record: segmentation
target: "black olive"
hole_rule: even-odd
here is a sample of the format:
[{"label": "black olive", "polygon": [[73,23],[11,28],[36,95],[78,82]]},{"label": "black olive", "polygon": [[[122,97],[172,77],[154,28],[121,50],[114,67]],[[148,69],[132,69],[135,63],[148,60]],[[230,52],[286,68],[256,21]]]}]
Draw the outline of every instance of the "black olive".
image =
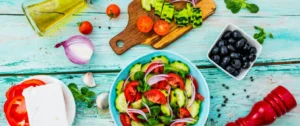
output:
[{"label": "black olive", "polygon": [[224,56],[228,54],[228,50],[226,46],[221,46],[220,53],[220,54]]},{"label": "black olive", "polygon": [[233,38],[229,38],[228,41],[229,44],[234,44],[236,42]]},{"label": "black olive", "polygon": [[227,45],[227,42],[224,40],[219,40],[217,45],[220,47],[223,46]]},{"label": "black olive", "polygon": [[248,41],[244,38],[240,39],[240,40],[236,42],[235,47],[239,49],[244,47],[244,46],[247,42]]},{"label": "black olive", "polygon": [[230,73],[233,73],[235,71],[235,67],[234,69],[233,67],[229,65],[229,66],[226,67],[226,71]]},{"label": "black olive", "polygon": [[243,51],[247,53],[249,52],[250,48],[249,44],[247,43],[246,43],[243,48]]},{"label": "black olive", "polygon": [[222,37],[223,39],[228,40],[231,35],[231,31],[228,31],[224,32],[224,33]]},{"label": "black olive", "polygon": [[243,56],[242,58],[242,62],[247,62],[248,60],[248,56]]},{"label": "black olive", "polygon": [[241,68],[241,64],[242,65],[240,60],[238,59],[234,59],[231,63],[231,64],[233,67],[238,69]]},{"label": "black olive", "polygon": [[250,49],[250,53],[256,54],[257,53],[257,49],[255,47],[251,47]]},{"label": "black olive", "polygon": [[231,34],[232,37],[236,40],[240,39],[242,36],[240,32],[238,30],[234,30]]},{"label": "black olive", "polygon": [[229,56],[225,56],[222,60],[220,66],[221,64],[221,67],[225,68],[230,62],[231,58]]},{"label": "black olive", "polygon": [[252,53],[248,56],[248,60],[250,61],[254,61],[256,59],[256,55]]},{"label": "black olive", "polygon": [[238,59],[240,55],[240,54],[233,52],[231,52],[230,55],[231,58],[234,59]]},{"label": "black olive", "polygon": [[220,49],[218,49],[220,48],[216,46],[212,49],[211,54],[218,54]]},{"label": "black olive", "polygon": [[228,43],[227,47],[229,51],[234,52],[236,51],[235,47],[233,45],[229,44]]},{"label": "black olive", "polygon": [[250,67],[250,63],[248,62],[244,62],[242,66],[243,69],[248,69]]},{"label": "black olive", "polygon": [[218,55],[214,55],[213,57],[212,55],[212,59],[215,63],[219,64],[221,59],[222,58]]},{"label": "black olive", "polygon": [[232,74],[234,76],[238,76],[240,73],[240,71],[236,69]]}]

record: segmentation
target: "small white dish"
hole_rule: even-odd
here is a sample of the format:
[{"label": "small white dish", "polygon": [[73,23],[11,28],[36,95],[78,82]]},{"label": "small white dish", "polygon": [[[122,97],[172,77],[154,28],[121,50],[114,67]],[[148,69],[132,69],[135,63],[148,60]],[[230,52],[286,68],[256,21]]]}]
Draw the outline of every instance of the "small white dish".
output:
[{"label": "small white dish", "polygon": [[53,77],[44,75],[36,75],[38,76],[33,76],[27,79],[26,79],[23,81],[21,83],[27,80],[33,79],[37,79],[42,81],[46,83],[47,84],[56,83],[60,83],[62,86],[63,93],[65,101],[68,124],[71,126],[74,120],[76,112],[76,107],[74,98],[71,92],[65,84],[61,81]]},{"label": "small white dish", "polygon": [[[237,80],[242,80],[246,75],[252,67],[256,60],[260,54],[262,50],[262,45],[253,38],[246,33],[246,32],[239,28],[235,25],[231,24],[228,24],[220,34],[214,43],[211,47],[208,52],[207,57],[209,60],[211,62],[220,69],[227,74]],[[253,62],[250,63],[250,67],[247,69],[243,69],[241,70],[239,75],[238,76],[234,76],[229,73],[216,63],[209,57],[210,53],[215,45],[217,44],[218,40],[219,40],[222,38],[223,33],[229,30],[231,31],[238,30],[242,35],[242,36],[246,38],[247,39],[247,43],[252,47],[255,47],[257,49],[256,58]]]}]

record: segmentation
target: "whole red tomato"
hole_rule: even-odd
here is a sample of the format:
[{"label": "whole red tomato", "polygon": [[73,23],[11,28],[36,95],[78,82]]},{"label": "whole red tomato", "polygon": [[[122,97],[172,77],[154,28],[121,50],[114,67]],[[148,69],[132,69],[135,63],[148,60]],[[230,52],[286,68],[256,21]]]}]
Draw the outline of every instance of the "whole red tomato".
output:
[{"label": "whole red tomato", "polygon": [[120,15],[120,9],[116,4],[112,4],[108,6],[106,10],[106,14],[111,18],[109,19],[116,18]]},{"label": "whole red tomato", "polygon": [[79,31],[83,34],[87,35],[91,33],[93,30],[93,25],[88,21],[82,21],[84,22],[79,22],[78,25],[79,27]]}]

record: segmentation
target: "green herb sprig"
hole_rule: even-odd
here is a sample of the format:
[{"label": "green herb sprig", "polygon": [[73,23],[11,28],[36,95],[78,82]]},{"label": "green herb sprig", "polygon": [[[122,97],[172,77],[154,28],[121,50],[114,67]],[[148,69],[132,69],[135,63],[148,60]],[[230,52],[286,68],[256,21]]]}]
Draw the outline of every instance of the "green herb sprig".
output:
[{"label": "green herb sprig", "polygon": [[257,26],[255,26],[253,27],[260,32],[256,33],[255,33],[253,37],[261,44],[263,44],[265,39],[266,39],[267,36],[271,37],[269,38],[274,38],[273,34],[271,33],[264,32],[266,31],[262,28]]},{"label": "green herb sprig", "polygon": [[87,102],[88,106],[86,107],[90,108],[92,107],[92,103],[93,103],[91,99],[91,98],[95,96],[95,94],[92,90],[91,92],[87,87],[83,87],[79,90],[78,86],[74,83],[70,83],[68,86],[68,87],[72,93],[75,100],[78,101]]},{"label": "green herb sprig", "polygon": [[224,0],[225,4],[226,2],[226,6],[230,11],[231,9],[231,12],[235,14],[239,12],[241,9],[242,8],[246,8],[252,13],[257,13],[259,11],[259,7],[255,4],[249,3],[245,1],[247,0]]}]

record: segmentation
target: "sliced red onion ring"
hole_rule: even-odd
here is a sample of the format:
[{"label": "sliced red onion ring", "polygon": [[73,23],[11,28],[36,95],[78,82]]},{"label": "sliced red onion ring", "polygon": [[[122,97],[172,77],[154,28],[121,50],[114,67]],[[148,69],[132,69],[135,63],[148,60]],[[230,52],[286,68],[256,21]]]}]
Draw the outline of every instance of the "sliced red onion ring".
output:
[{"label": "sliced red onion ring", "polygon": [[127,114],[132,118],[129,113],[136,113],[142,115],[146,120],[147,122],[148,120],[146,114],[142,111],[137,109],[133,109],[129,108],[128,110],[127,108]]},{"label": "sliced red onion ring", "polygon": [[191,77],[188,78],[191,80],[192,86],[193,91],[190,103],[188,103],[187,107],[189,108],[191,106],[195,99],[196,94],[196,90],[195,86],[193,82],[193,78]]},{"label": "sliced red onion ring", "polygon": [[150,85],[150,86],[159,82],[167,79],[168,75],[164,74],[157,74],[159,75],[155,75],[150,78],[147,83]]},{"label": "sliced red onion ring", "polygon": [[171,116],[170,120],[172,120],[173,115],[173,111],[169,103],[170,99],[169,101],[170,98],[171,88],[169,88],[168,91],[167,104],[166,104],[168,108],[170,111]]},{"label": "sliced red onion ring", "polygon": [[151,114],[151,112],[149,106],[143,102],[142,102],[149,112],[150,116]]},{"label": "sliced red onion ring", "polygon": [[196,7],[196,3],[200,0],[172,0],[171,3],[179,2],[183,1],[181,2],[191,2],[189,3],[193,4],[194,7]]},{"label": "sliced red onion ring", "polygon": [[130,73],[130,74],[126,79],[123,85],[122,89],[124,90],[125,86],[126,86],[129,79],[133,74],[134,76],[134,73]]},{"label": "sliced red onion ring", "polygon": [[[158,64],[152,67],[147,71],[146,72],[145,77],[144,75],[144,80],[146,83],[146,78],[149,73],[152,72],[155,68],[162,67],[165,65],[163,64]],[[149,65],[150,66],[152,63]]]},{"label": "sliced red onion ring", "polygon": [[183,119],[179,119],[173,120],[173,123],[169,126],[172,126],[176,124],[177,123],[183,123],[181,122],[186,123],[191,123],[196,120],[192,118],[181,118]]}]

